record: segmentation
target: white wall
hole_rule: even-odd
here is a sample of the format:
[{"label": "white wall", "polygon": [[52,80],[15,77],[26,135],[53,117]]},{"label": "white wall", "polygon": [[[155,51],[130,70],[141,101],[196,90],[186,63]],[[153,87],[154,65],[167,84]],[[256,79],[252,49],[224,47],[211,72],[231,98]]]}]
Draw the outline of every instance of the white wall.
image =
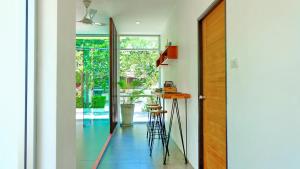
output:
[{"label": "white wall", "polygon": [[[249,1],[227,0],[227,21],[228,97],[228,151],[229,169],[280,169],[284,168],[293,169],[299,168],[300,154],[300,105],[300,93],[298,89],[300,78],[299,74],[300,70],[300,46],[300,15],[299,10],[300,2],[295,0],[279,1],[267,0],[263,1],[255,0]],[[197,144],[198,109],[197,102],[198,58],[197,19],[213,0],[189,0],[179,2],[178,6],[171,18],[163,36],[163,46],[167,39],[179,46],[179,59],[169,65],[162,68],[162,80],[173,80],[177,85],[179,91],[191,93],[194,97],[188,102],[189,112],[189,143],[189,159],[193,166],[197,168],[198,149]],[[179,132],[173,129],[173,137],[180,148]]]},{"label": "white wall", "polygon": [[[178,1],[177,7],[169,20],[169,22],[165,32],[162,36],[162,45],[163,49],[166,44],[167,39],[179,47],[179,56],[178,60],[171,62],[168,66],[164,66],[161,68],[162,74],[162,81],[171,80],[175,82],[179,91],[189,93],[192,95],[192,99],[188,100],[188,159],[194,168],[198,168],[198,98],[197,100],[198,92],[198,23],[198,19],[214,0],[187,0],[183,1]],[[180,149],[181,147],[181,141],[176,120],[173,129],[173,138]],[[179,105],[182,119],[182,123],[185,131],[185,124],[184,101],[180,101]],[[169,101],[168,109],[169,111],[171,102]]]},{"label": "white wall", "polygon": [[74,78],[75,70],[75,20],[75,0],[40,0],[38,4],[38,35],[37,78],[37,168],[42,169],[57,169],[76,168],[75,141],[75,76]]},{"label": "white wall", "polygon": [[[0,69],[1,75],[0,90],[1,88],[0,108],[1,106],[0,115],[0,131],[1,135],[0,144],[0,168],[20,169],[24,167],[24,138],[25,106],[25,6],[25,1],[20,2],[19,0],[13,0],[1,2],[4,7],[0,12],[0,19],[6,22],[1,24],[0,33],[2,39],[0,43],[1,54],[0,55],[1,64]],[[8,17],[12,19],[7,19]]]},{"label": "white wall", "polygon": [[[299,11],[300,1],[294,0],[277,1],[267,0],[253,0],[249,1],[243,0],[227,0],[227,29],[228,81],[228,125],[229,169],[300,169],[300,151],[300,93],[299,86],[300,78],[299,74],[300,70],[300,50],[299,46],[300,42],[300,13]],[[231,68],[231,64],[232,60],[236,60],[238,64],[238,68]]]}]

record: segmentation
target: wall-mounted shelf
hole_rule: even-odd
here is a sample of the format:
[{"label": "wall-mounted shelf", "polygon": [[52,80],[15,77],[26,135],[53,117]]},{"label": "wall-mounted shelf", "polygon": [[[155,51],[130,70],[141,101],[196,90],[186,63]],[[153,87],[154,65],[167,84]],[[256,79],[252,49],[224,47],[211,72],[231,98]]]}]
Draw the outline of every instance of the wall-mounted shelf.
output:
[{"label": "wall-mounted shelf", "polygon": [[159,58],[157,59],[156,63],[156,67],[158,67],[162,65],[168,65],[168,61],[171,60],[177,59],[178,57],[178,47],[176,46],[168,46],[163,53],[161,53]]}]

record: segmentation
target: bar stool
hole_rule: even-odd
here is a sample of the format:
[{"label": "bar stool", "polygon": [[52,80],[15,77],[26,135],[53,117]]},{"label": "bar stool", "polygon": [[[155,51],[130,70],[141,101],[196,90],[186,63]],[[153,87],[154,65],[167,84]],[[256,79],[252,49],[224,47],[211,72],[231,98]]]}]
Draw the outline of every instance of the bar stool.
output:
[{"label": "bar stool", "polygon": [[149,138],[148,142],[150,146],[150,156],[152,156],[152,153],[154,141],[156,139],[160,139],[162,142],[163,147],[165,147],[165,145],[167,138],[166,132],[164,130],[164,122],[162,118],[164,116],[162,115],[168,112],[164,110],[161,110],[161,107],[158,108],[160,109],[150,110],[150,115],[149,132]]},{"label": "bar stool", "polygon": [[[160,110],[161,108],[162,107],[158,104],[152,103],[154,104],[147,104],[148,116],[147,129],[147,133],[146,137],[149,138],[149,132],[151,125],[152,121],[151,117],[151,113],[150,112],[154,110]],[[150,144],[150,138],[149,140],[149,146]]]}]

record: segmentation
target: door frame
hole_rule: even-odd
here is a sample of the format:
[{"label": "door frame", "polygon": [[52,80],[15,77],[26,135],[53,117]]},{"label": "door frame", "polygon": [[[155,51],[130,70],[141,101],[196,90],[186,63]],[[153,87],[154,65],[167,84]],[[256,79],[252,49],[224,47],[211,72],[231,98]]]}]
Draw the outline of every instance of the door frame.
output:
[{"label": "door frame", "polygon": [[35,107],[36,99],[36,90],[37,82],[36,78],[37,62],[37,16],[36,18],[37,10],[37,1],[33,0],[26,0],[25,2],[26,6],[26,10],[25,14],[26,20],[26,26],[25,28],[26,32],[25,53],[26,51],[25,76],[25,122],[24,126],[25,128],[25,132],[24,137],[25,135],[24,144],[25,145],[24,152],[24,169],[36,168],[36,157],[37,151],[36,153],[37,148],[36,143],[37,132],[36,127],[37,127],[36,114],[36,105]]},{"label": "door frame", "polygon": [[227,89],[227,58],[228,60],[227,53],[227,10],[226,6],[227,6],[226,0],[219,0],[215,0],[202,14],[198,19],[198,111],[199,112],[198,119],[198,168],[200,169],[204,169],[204,156],[203,152],[204,150],[203,123],[203,100],[200,100],[199,97],[204,94],[203,93],[203,69],[202,63],[203,65],[202,40],[202,20],[206,18],[222,1],[226,2],[225,3],[225,54],[225,85],[226,91],[225,89],[226,104],[225,102],[226,108],[226,113],[225,111],[226,117],[226,168],[228,169],[228,131],[227,118],[228,108],[227,104],[228,100]]}]

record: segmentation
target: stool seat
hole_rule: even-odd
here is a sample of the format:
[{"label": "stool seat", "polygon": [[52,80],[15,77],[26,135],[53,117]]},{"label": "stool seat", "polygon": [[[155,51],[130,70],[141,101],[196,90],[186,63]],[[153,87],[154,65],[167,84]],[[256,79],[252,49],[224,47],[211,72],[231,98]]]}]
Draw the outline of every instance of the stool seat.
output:
[{"label": "stool seat", "polygon": [[159,104],[155,103],[149,103],[151,104],[147,104],[147,106],[159,106]]},{"label": "stool seat", "polygon": [[161,109],[162,107],[158,105],[159,106],[147,106],[148,109],[153,110]]},{"label": "stool seat", "polygon": [[151,110],[150,113],[153,114],[159,115],[160,114],[164,113],[164,114],[168,112],[165,110]]}]

